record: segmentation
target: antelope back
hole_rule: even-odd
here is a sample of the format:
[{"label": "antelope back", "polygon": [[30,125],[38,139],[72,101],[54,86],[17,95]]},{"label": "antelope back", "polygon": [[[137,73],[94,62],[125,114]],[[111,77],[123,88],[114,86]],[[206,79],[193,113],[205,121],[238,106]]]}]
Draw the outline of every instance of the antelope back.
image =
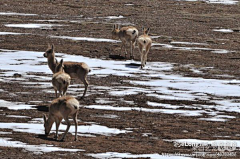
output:
[{"label": "antelope back", "polygon": [[119,38],[122,40],[129,41],[127,42],[134,41],[135,41],[138,36],[138,31],[135,27],[129,26],[127,27],[122,27],[119,32]]}]

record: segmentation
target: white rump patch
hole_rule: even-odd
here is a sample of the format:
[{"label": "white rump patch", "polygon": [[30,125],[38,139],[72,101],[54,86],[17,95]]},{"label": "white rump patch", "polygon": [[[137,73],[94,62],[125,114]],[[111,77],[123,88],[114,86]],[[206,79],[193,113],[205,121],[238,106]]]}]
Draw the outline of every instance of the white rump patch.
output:
[{"label": "white rump patch", "polygon": [[[138,30],[133,28],[130,28],[126,30],[126,33],[131,36],[132,39],[136,37],[137,35],[138,37]],[[135,29],[135,33],[133,35],[133,33]]]}]

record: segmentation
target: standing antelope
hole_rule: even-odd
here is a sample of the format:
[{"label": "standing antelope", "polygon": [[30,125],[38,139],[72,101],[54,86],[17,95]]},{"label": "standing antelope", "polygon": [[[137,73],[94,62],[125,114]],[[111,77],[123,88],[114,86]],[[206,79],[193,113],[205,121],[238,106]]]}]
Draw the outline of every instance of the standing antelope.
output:
[{"label": "standing antelope", "polygon": [[[89,67],[86,63],[82,62],[71,62],[67,61],[63,63],[64,65],[64,69],[65,73],[69,74],[72,79],[76,78],[77,82],[82,81],[85,87],[85,89],[82,97],[83,99],[85,95],[89,84],[88,85],[87,76],[90,71],[91,71]],[[46,52],[42,55],[48,59],[48,65],[52,72],[55,73],[56,73],[55,70],[57,63],[58,63],[56,58],[55,57],[54,46],[52,45],[53,46],[48,45],[48,50],[47,48]]]},{"label": "standing antelope", "polygon": [[[56,98],[61,96],[66,95],[66,92],[70,84],[71,77],[66,73],[64,71],[63,59],[61,59],[60,63],[56,65],[55,72],[57,73],[53,74],[52,82],[55,92]],[[57,95],[57,91],[59,91],[59,96]]]},{"label": "standing antelope", "polygon": [[123,26],[120,30],[119,27],[120,26],[114,25],[114,27],[112,31],[112,38],[114,39],[118,39],[116,40],[120,39],[122,42],[121,46],[121,50],[120,55],[121,55],[123,47],[125,48],[125,57],[126,59],[127,52],[126,47],[126,43],[129,43],[131,47],[131,51],[130,58],[134,59],[133,51],[134,49],[136,40],[138,36],[138,30],[134,27],[130,26],[124,27]]},{"label": "standing antelope", "polygon": [[43,117],[44,121],[45,135],[49,135],[50,132],[53,124],[55,121],[56,127],[56,133],[54,137],[57,141],[58,137],[58,132],[59,126],[63,118],[66,122],[67,124],[67,128],[61,139],[61,141],[64,141],[66,135],[70,128],[71,124],[69,120],[69,116],[71,115],[74,121],[75,125],[75,142],[77,139],[77,128],[78,124],[77,119],[77,115],[79,108],[79,102],[73,97],[69,96],[66,96],[58,98],[54,100],[53,100],[49,108],[49,114],[48,119],[45,114]]},{"label": "standing antelope", "polygon": [[141,69],[146,65],[147,57],[149,51],[151,47],[152,41],[151,39],[148,35],[148,34],[150,30],[148,27],[148,29],[144,29],[143,27],[143,35],[139,36],[137,42],[138,40],[138,45],[141,58]]}]

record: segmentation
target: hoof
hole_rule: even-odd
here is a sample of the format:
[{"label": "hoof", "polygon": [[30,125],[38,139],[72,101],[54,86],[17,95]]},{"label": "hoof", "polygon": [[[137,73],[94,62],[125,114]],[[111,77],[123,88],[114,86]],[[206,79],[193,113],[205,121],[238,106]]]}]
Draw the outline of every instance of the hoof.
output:
[{"label": "hoof", "polygon": [[58,140],[58,136],[54,136],[54,138],[53,139],[57,141]]}]

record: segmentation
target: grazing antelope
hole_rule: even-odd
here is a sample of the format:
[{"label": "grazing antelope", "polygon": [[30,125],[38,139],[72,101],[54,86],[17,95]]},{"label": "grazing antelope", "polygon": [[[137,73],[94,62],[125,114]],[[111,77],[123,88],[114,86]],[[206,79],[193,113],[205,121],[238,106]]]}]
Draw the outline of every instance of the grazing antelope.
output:
[{"label": "grazing antelope", "polygon": [[[64,72],[68,74],[69,74],[72,79],[76,79],[78,83],[79,82],[82,81],[85,87],[85,89],[82,97],[83,99],[85,95],[89,84],[88,85],[87,76],[90,71],[91,71],[89,67],[86,63],[82,62],[71,62],[67,61],[63,63],[64,65]],[[52,72],[56,74],[55,69],[58,62],[56,58],[55,57],[54,46],[52,45],[48,45],[48,50],[47,48],[46,52],[42,55],[48,59],[48,65]]]},{"label": "grazing antelope", "polygon": [[152,41],[150,37],[149,38],[148,34],[150,30],[149,28],[147,29],[143,28],[143,35],[139,36],[137,40],[138,41],[138,45],[141,58],[141,69],[146,65],[147,57],[149,51],[151,47]]},{"label": "grazing antelope", "polygon": [[[70,84],[71,77],[66,73],[64,71],[63,59],[61,59],[60,63],[56,65],[55,72],[57,73],[53,74],[52,81],[53,86],[55,91],[56,98],[61,96],[66,95],[66,92]],[[59,92],[59,96],[57,95],[57,91]]]},{"label": "grazing antelope", "polygon": [[73,97],[69,96],[66,96],[58,98],[54,100],[53,100],[49,108],[49,115],[47,119],[46,115],[43,116],[44,122],[45,133],[46,137],[50,132],[53,124],[55,121],[56,127],[56,133],[54,137],[57,141],[58,137],[58,132],[59,126],[63,118],[66,122],[67,124],[67,128],[61,139],[61,141],[64,141],[66,135],[70,128],[71,124],[69,120],[69,116],[72,116],[73,119],[75,124],[75,142],[77,139],[77,128],[78,124],[77,119],[77,115],[79,108],[79,102]]},{"label": "grazing antelope", "polygon": [[122,42],[121,46],[121,50],[120,55],[121,55],[123,47],[125,48],[125,57],[126,59],[127,52],[126,47],[126,43],[129,43],[131,47],[131,51],[130,58],[133,59],[134,59],[133,51],[134,49],[136,40],[138,36],[138,30],[134,27],[130,26],[124,27],[123,26],[120,30],[119,27],[120,26],[114,25],[114,27],[112,31],[112,38],[114,39],[118,39],[116,40],[120,39]]}]

